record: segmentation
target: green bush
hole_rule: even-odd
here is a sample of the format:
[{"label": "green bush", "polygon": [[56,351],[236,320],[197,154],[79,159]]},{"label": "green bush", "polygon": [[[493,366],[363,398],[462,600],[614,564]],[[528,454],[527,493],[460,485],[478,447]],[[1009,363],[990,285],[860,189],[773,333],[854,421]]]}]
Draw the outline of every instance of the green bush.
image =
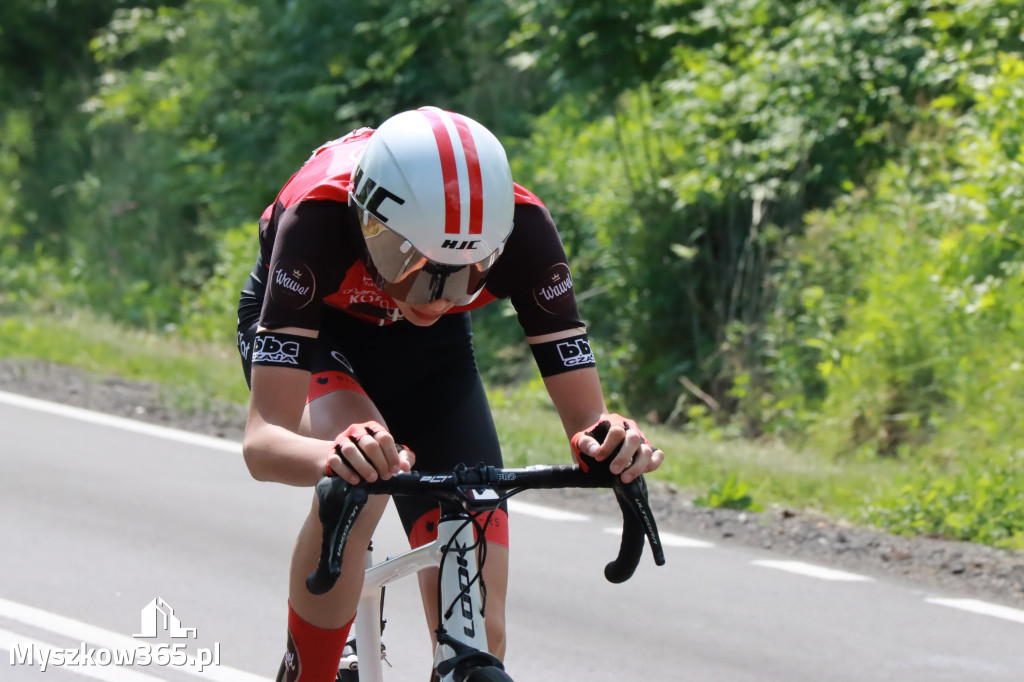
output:
[{"label": "green bush", "polygon": [[723,483],[714,484],[705,494],[694,499],[694,503],[699,506],[723,508],[739,510],[759,511],[764,510],[762,506],[754,502],[748,484],[738,480],[737,474],[730,474]]},{"label": "green bush", "polygon": [[[780,303],[768,329],[777,352],[771,395],[789,398],[798,420],[777,422],[776,426],[806,430],[815,449],[867,458],[881,455],[917,461],[924,473],[906,480],[901,497],[870,501],[866,518],[897,530],[936,533],[1017,547],[1023,530],[1024,482],[1019,465],[1024,435],[1017,408],[1024,403],[1024,376],[1020,342],[1024,335],[1024,161],[1019,114],[1024,102],[1024,59],[1001,54],[994,74],[967,79],[974,105],[969,113],[955,117],[949,100],[936,101],[931,124],[920,128],[902,163],[889,162],[867,192],[853,192],[831,211],[810,215],[806,235],[790,244],[792,256],[780,281]],[[803,352],[817,355],[816,374],[798,359]]]},{"label": "green bush", "polygon": [[983,468],[975,468],[954,474],[920,475],[904,485],[899,496],[872,501],[865,505],[863,519],[892,531],[909,535],[931,534],[954,539],[985,543],[1010,549],[1024,550],[1024,497],[1020,494],[1024,486],[1024,456],[1018,452],[1000,464],[990,463]]},{"label": "green bush", "polygon": [[203,283],[198,291],[188,301],[180,331],[184,337],[197,340],[214,341],[218,340],[230,342],[235,340],[237,309],[239,294],[254,263],[258,249],[256,220],[223,232],[214,246],[215,262],[212,273]]}]

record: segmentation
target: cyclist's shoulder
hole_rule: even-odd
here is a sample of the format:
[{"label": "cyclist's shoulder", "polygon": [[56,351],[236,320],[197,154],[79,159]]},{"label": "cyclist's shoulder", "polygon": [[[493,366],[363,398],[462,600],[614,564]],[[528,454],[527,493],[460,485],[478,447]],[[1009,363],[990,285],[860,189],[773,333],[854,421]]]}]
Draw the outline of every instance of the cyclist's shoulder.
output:
[{"label": "cyclist's shoulder", "polygon": [[[513,228],[502,253],[494,267],[488,281],[487,290],[497,298],[511,297],[521,306],[531,307],[536,298],[534,294],[553,282],[568,280],[568,259],[559,234],[548,210],[540,203],[525,203],[516,203]],[[546,319],[552,311],[540,309],[533,311],[520,307],[520,320],[524,321],[535,314]],[[578,326],[578,321],[574,318],[570,326]],[[567,290],[566,299],[571,298],[571,290]]]},{"label": "cyclist's shoulder", "polygon": [[374,133],[376,129],[368,127],[364,127],[353,130],[346,134],[338,138],[327,141],[314,150],[309,159],[311,159],[318,155],[322,151],[336,148],[345,145],[365,144]]},{"label": "cyclist's shoulder", "polygon": [[540,198],[528,189],[517,183],[513,183],[515,202],[516,206],[534,206],[545,207]]},{"label": "cyclist's shoulder", "polygon": [[306,242],[322,242],[325,247],[328,243],[334,248],[348,248],[357,246],[354,238],[358,228],[357,220],[347,203],[332,199],[306,198],[289,205],[279,202],[268,208],[260,222],[260,238],[270,244],[283,239],[288,242],[299,240]]},{"label": "cyclist's shoulder", "polygon": [[[520,201],[517,192],[515,208],[512,214],[512,230],[506,243],[506,250],[517,252],[523,249],[534,252],[535,256],[545,253],[550,249],[561,250],[561,241],[555,221],[545,205],[538,199],[534,201]],[[536,199],[535,195],[528,195],[529,198]],[[529,253],[523,255],[528,259]]]},{"label": "cyclist's shoulder", "polygon": [[374,132],[372,128],[359,128],[341,137],[324,143],[315,149],[305,163],[296,171],[282,188],[276,201],[287,207],[300,202],[314,200],[346,203],[351,185],[351,176],[358,158]]}]

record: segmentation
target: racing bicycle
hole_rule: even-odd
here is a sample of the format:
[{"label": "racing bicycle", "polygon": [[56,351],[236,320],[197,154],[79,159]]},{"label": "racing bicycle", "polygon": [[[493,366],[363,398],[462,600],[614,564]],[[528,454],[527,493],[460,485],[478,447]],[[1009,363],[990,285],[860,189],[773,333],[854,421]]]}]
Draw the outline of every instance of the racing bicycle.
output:
[{"label": "racing bicycle", "polygon": [[666,562],[642,476],[627,484],[609,473],[585,472],[571,465],[504,468],[459,465],[453,471],[437,473],[408,472],[370,483],[351,484],[339,477],[323,477],[316,486],[323,532],[321,554],[317,569],[307,577],[306,586],[313,594],[325,594],[337,581],[349,532],[371,494],[424,496],[437,501],[441,509],[437,540],[373,565],[372,546],[367,550],[365,580],[349,645],[340,663],[337,682],[383,682],[383,598],[385,585],[429,567],[439,567],[437,645],[435,650],[433,679],[442,682],[512,682],[499,659],[487,652],[481,568],[487,556],[484,530],[488,517],[506,499],[527,489],[580,488],[612,488],[623,516],[623,531],[618,556],[604,567],[604,575],[612,584],[629,580],[639,563],[646,538],[658,567]]}]

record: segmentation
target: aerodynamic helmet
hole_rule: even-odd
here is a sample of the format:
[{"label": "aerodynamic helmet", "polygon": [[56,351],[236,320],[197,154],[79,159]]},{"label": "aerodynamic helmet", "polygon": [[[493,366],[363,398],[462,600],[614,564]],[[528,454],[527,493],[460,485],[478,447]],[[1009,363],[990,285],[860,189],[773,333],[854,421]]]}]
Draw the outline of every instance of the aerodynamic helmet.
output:
[{"label": "aerodynamic helmet", "polygon": [[429,106],[395,115],[380,125],[371,137],[353,172],[349,201],[357,208],[366,247],[365,256],[366,267],[382,289],[394,298],[413,304],[423,304],[443,298],[462,306],[476,299],[512,228],[514,195],[511,173],[503,146],[491,132],[471,118]]}]

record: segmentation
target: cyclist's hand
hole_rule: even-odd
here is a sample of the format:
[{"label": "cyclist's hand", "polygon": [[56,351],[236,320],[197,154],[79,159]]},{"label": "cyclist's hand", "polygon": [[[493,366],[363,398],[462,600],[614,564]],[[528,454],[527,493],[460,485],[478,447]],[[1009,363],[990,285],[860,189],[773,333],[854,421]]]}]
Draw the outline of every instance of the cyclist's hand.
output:
[{"label": "cyclist's hand", "polygon": [[573,436],[571,442],[573,454],[583,471],[608,471],[612,474],[620,476],[623,483],[629,483],[641,475],[657,469],[663,461],[664,454],[661,450],[654,448],[634,422],[616,414],[603,414],[597,423]]},{"label": "cyclist's hand", "polygon": [[327,475],[338,475],[350,483],[357,484],[364,480],[371,482],[381,478],[385,480],[398,473],[410,471],[415,460],[414,453],[403,446],[396,444],[392,436],[382,425],[374,420],[350,426],[336,437],[326,468]]}]

